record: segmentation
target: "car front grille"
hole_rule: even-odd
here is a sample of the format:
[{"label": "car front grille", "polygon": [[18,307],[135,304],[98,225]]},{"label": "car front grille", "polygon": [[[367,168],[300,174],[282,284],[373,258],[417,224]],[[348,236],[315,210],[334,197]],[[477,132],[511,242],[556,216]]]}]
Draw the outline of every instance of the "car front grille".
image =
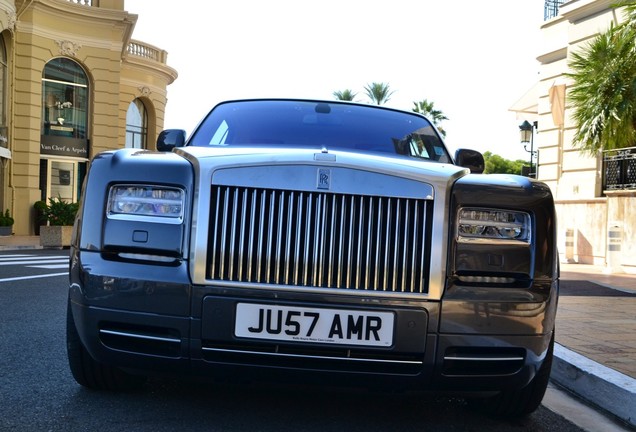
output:
[{"label": "car front grille", "polygon": [[210,223],[206,278],[213,280],[266,284],[398,293],[428,293],[428,266],[430,255],[430,229],[432,217],[432,200],[316,192],[307,192],[214,185],[211,192]]}]

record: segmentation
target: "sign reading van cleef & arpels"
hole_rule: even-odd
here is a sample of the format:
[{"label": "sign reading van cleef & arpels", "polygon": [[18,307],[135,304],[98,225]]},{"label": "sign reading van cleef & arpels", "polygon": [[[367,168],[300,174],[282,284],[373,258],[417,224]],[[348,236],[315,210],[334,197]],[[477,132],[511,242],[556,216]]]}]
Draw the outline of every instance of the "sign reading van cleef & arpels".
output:
[{"label": "sign reading van cleef & arpels", "polygon": [[42,136],[40,144],[40,153],[49,155],[64,156],[79,158],[88,158],[88,140],[82,139],[76,139],[58,136]]}]

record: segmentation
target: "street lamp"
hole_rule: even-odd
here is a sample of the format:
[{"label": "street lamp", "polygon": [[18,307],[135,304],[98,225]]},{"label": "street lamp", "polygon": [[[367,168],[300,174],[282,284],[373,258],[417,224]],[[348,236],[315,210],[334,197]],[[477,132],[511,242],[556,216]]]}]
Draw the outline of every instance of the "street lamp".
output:
[{"label": "street lamp", "polygon": [[[533,141],[534,131],[537,127],[537,121],[533,122],[532,124],[526,120],[519,126],[520,132],[520,140],[523,145],[524,143],[524,150],[530,153],[530,169],[529,176],[535,178],[536,174],[533,161],[536,153],[533,147]],[[526,144],[530,143],[530,149],[529,151]]]}]

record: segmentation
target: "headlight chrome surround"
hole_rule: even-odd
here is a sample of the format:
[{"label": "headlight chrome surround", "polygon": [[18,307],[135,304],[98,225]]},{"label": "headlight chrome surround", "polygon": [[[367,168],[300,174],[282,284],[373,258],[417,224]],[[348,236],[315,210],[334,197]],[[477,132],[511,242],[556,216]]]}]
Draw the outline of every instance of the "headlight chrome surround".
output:
[{"label": "headlight chrome surround", "polygon": [[143,184],[118,184],[110,186],[107,207],[107,218],[115,219],[131,220],[171,224],[179,224],[183,222],[185,202],[185,191],[180,188],[170,186]]},{"label": "headlight chrome surround", "polygon": [[519,211],[500,209],[478,208],[459,208],[457,215],[457,236],[458,240],[465,240],[469,241],[477,239],[492,240],[501,240],[518,241],[531,244],[532,234],[531,218],[529,213]]}]

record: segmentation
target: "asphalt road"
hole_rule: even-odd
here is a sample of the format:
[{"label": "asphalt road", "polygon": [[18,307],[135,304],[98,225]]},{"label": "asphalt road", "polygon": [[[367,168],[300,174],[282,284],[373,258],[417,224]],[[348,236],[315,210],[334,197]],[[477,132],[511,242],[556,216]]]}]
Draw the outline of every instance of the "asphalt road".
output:
[{"label": "asphalt road", "polygon": [[[281,386],[262,384],[209,383],[168,379],[153,379],[139,392],[122,394],[87,390],[75,383],[68,369],[65,348],[65,316],[67,296],[67,277],[63,266],[68,251],[35,250],[26,252],[0,251],[0,431],[175,431],[349,431],[505,431],[582,431],[577,426],[543,406],[529,418],[514,422],[489,417],[468,406],[464,400],[415,394],[389,393],[307,387],[299,383],[293,386]],[[9,257],[18,254],[31,257]],[[52,256],[63,256],[58,259],[48,259]]]}]

